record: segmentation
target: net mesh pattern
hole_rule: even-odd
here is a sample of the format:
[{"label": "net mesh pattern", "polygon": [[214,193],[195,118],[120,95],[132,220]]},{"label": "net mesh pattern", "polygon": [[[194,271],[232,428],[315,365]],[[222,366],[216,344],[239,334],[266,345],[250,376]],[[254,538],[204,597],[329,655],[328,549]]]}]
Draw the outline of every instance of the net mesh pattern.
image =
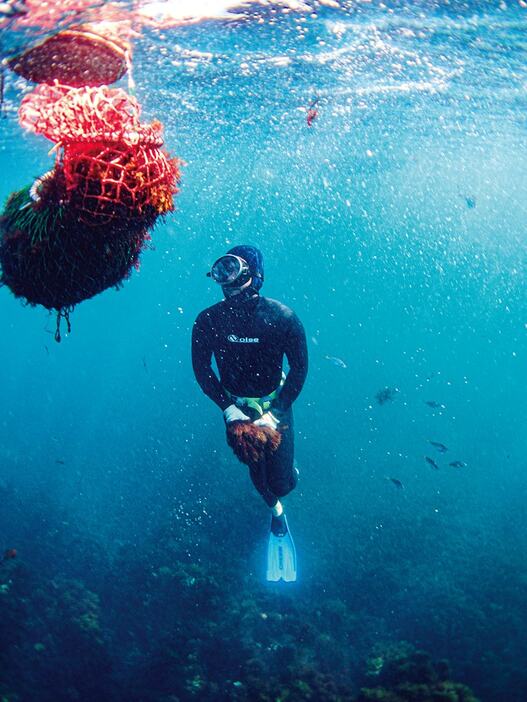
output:
[{"label": "net mesh pattern", "polygon": [[140,107],[136,100],[121,89],[109,88],[105,86],[76,88],[56,84],[39,86],[23,99],[19,112],[22,125],[56,143],[59,150],[59,160],[65,176],[66,202],[75,207],[79,217],[89,224],[104,224],[115,218],[122,219],[150,216],[150,209],[161,215],[174,209],[173,198],[176,192],[179,173],[178,161],[169,157],[161,148],[163,143],[160,123],[144,124],[140,122]]}]

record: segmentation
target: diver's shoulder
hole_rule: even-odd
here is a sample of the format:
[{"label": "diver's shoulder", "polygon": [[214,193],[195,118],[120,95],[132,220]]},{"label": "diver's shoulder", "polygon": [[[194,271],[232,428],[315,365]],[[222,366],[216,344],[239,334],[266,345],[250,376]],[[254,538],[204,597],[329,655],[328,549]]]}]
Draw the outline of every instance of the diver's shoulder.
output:
[{"label": "diver's shoulder", "polygon": [[291,308],[280,301],[275,299],[266,297],[260,296],[260,300],[263,306],[278,316],[287,319],[291,319],[296,317],[295,312]]}]

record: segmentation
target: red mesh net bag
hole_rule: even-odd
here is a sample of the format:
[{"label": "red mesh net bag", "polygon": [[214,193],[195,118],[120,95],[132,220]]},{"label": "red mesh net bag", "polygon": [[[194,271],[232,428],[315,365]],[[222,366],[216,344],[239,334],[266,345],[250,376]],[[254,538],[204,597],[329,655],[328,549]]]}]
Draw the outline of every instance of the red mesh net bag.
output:
[{"label": "red mesh net bag", "polygon": [[176,193],[179,174],[178,160],[171,158],[160,148],[163,143],[160,123],[142,124],[139,119],[140,107],[135,99],[122,90],[104,86],[76,88],[56,84],[52,86],[44,84],[39,86],[23,99],[19,112],[21,124],[55,142],[59,148],[59,163],[64,173],[67,203],[75,208],[81,220],[91,225],[106,224],[115,219],[146,219],[149,226],[149,220],[174,209],[173,198]]}]

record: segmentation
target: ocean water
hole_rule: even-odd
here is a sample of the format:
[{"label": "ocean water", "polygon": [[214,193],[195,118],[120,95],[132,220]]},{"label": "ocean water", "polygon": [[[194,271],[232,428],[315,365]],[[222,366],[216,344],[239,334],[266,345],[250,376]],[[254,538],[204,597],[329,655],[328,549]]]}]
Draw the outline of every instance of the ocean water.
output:
[{"label": "ocean water", "polygon": [[[373,2],[329,4],[194,4],[194,21],[166,21],[167,8],[179,13],[181,3],[150,4],[158,22],[146,24],[138,4],[119,4],[119,14],[134,25],[133,75],[144,118],[163,121],[165,147],[185,161],[176,211],[157,225],[139,267],[119,291],[109,290],[77,306],[61,344],[54,342],[55,320],[44,308],[23,306],[6,287],[1,288],[0,549],[17,549],[17,557],[0,562],[0,698],[5,702],[84,700],[175,702],[182,700],[454,700],[477,700],[519,702],[527,700],[526,427],[525,381],[527,352],[526,219],[527,10],[523,2]],[[262,249],[267,273],[263,293],[291,305],[305,325],[310,355],[310,374],[295,409],[299,487],[284,501],[300,559],[297,583],[265,583],[266,508],[225,443],[222,415],[195,384],[190,361],[190,333],[196,314],[221,298],[205,274],[216,257],[237,243],[253,243]],[[51,168],[50,143],[21,129],[16,110],[29,84],[6,72],[3,117],[0,121],[1,201]],[[40,34],[23,26],[2,31],[4,56]],[[74,15],[75,22],[101,15],[105,5]],[[317,97],[317,117],[309,127],[306,110]],[[392,387],[392,398],[381,404],[375,395]]]}]

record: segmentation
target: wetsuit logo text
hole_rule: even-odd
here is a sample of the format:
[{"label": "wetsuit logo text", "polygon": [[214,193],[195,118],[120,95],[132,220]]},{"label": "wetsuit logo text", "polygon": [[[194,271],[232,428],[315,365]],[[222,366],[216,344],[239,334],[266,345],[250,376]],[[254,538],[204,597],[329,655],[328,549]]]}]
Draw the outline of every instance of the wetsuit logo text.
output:
[{"label": "wetsuit logo text", "polygon": [[259,343],[259,339],[258,337],[254,338],[248,337],[238,337],[237,335],[231,334],[227,336],[227,340],[232,343],[245,343],[243,344],[252,343]]}]

